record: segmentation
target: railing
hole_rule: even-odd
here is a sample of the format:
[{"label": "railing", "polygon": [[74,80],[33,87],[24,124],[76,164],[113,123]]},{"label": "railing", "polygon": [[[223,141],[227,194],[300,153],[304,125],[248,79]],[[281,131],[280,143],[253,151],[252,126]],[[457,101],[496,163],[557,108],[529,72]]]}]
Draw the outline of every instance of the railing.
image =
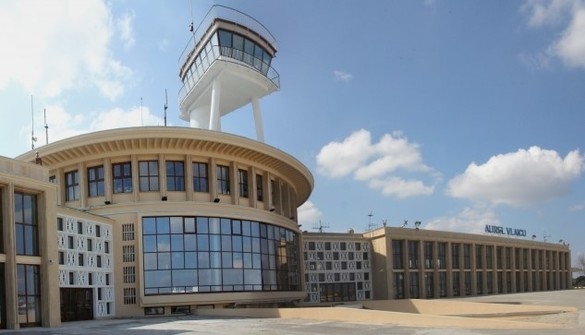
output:
[{"label": "railing", "polygon": [[244,13],[232,8],[220,5],[214,5],[211,8],[198,26],[193,28],[192,36],[185,47],[178,61],[179,66],[181,67],[195,49],[197,44],[203,37],[215,19],[221,19],[232,22],[254,32],[259,35],[267,41],[277,50],[277,42],[273,35],[269,32],[267,28],[255,19]]},{"label": "railing", "polygon": [[[185,72],[185,76],[183,80],[183,84],[179,92],[178,97],[181,104],[187,95],[197,84],[203,75],[207,72],[209,68],[214,62],[219,60],[234,63],[240,65],[249,67],[264,75],[268,79],[278,88],[280,87],[280,78],[278,72],[268,64],[256,57],[239,49],[227,47],[221,47],[217,45],[212,45],[211,52],[198,54],[195,60],[191,63],[190,68]],[[206,54],[202,57],[200,56]]]}]

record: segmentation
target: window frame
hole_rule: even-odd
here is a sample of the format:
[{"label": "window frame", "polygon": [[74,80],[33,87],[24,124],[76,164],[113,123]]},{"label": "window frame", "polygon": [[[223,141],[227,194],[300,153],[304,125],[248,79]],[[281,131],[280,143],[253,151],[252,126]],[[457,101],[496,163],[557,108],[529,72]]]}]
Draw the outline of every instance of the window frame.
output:
[{"label": "window frame", "polygon": [[79,170],[73,170],[65,173],[65,201],[75,201],[80,199],[79,188]]},{"label": "window frame", "polygon": [[217,173],[216,177],[217,181],[217,193],[223,195],[229,195],[231,194],[230,183],[230,167],[226,165],[219,165],[219,163],[216,167],[216,171]]},{"label": "window frame", "polygon": [[[124,162],[120,163],[112,163],[112,188],[114,194],[131,193],[133,192],[132,173],[132,167],[131,162]],[[117,183],[119,183],[121,187],[119,189]],[[119,169],[119,171],[116,170]]]},{"label": "window frame", "polygon": [[193,177],[192,181],[193,187],[193,191],[196,192],[209,193],[209,173],[208,164],[204,162],[192,162],[192,167]]},{"label": "window frame", "polygon": [[[160,165],[158,160],[146,160],[142,161],[139,161],[139,192],[156,192],[160,191],[160,175],[159,168],[160,170]],[[143,172],[143,168],[147,169]],[[143,181],[145,182],[143,185]]]},{"label": "window frame", "polygon": [[100,165],[87,168],[87,173],[88,197],[97,197],[105,195],[105,174],[103,165]]},{"label": "window frame", "polygon": [[167,160],[165,163],[167,191],[175,192],[185,192],[185,176],[184,161],[174,160]]}]

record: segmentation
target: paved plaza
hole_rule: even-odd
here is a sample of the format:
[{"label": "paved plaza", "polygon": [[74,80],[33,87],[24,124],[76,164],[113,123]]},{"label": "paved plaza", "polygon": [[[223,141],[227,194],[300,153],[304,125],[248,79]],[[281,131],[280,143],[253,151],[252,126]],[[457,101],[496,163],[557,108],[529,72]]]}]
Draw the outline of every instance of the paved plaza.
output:
[{"label": "paved plaza", "polygon": [[326,335],[412,334],[423,335],[446,334],[452,335],[467,334],[553,334],[580,335],[585,334],[585,290],[569,290],[565,291],[513,294],[466,298],[456,300],[491,303],[537,305],[563,306],[574,307],[579,310],[575,313],[536,315],[507,316],[493,317],[500,319],[558,324],[560,329],[551,330],[519,329],[470,329],[455,327],[450,328],[411,326],[400,326],[389,324],[337,322],[301,319],[255,318],[213,317],[201,316],[146,317],[142,318],[101,320],[64,323],[62,327],[50,329],[44,328],[35,328],[0,331],[1,335],[15,334],[62,335],[124,334],[128,335],[139,334],[153,335],[176,334],[218,334],[241,335],[264,334],[294,335],[307,334]]}]

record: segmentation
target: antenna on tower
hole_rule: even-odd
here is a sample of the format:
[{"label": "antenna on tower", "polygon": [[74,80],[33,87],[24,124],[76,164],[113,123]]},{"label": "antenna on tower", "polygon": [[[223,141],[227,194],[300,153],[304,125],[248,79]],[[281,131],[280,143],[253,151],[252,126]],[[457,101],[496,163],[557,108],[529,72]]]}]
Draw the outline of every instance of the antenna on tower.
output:
[{"label": "antenna on tower", "polygon": [[45,126],[44,126],[46,134],[46,144],[48,144],[48,128],[46,112],[46,108],[44,108],[44,122]]},{"label": "antenna on tower", "polygon": [[329,228],[329,225],[325,224],[322,223],[320,219],[319,221],[319,225],[315,224],[313,227],[314,230],[318,230],[320,232],[318,233],[322,233],[324,228]]},{"label": "antenna on tower", "polygon": [[168,100],[167,90],[165,87],[165,95],[164,112],[164,125],[166,128],[167,124],[167,118]]},{"label": "antenna on tower", "polygon": [[34,110],[33,97],[31,94],[31,147],[33,151],[35,148],[35,143],[37,140],[37,139],[34,134]]},{"label": "antenna on tower", "polygon": [[368,231],[372,230],[373,227],[372,222],[373,211],[371,211],[368,215],[369,219],[368,224]]},{"label": "antenna on tower", "polygon": [[408,220],[404,220],[402,227],[403,228],[407,226],[408,222]]}]

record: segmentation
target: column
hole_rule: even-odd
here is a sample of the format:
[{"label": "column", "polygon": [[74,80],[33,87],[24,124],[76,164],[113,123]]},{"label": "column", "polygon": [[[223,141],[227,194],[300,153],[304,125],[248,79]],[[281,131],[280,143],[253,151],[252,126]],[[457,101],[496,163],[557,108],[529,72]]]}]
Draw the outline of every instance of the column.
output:
[{"label": "column", "polygon": [[221,131],[220,116],[220,110],[219,105],[221,93],[221,83],[216,79],[212,83],[211,101],[210,112],[209,129],[212,130]]},{"label": "column", "polygon": [[252,100],[252,104],[254,116],[256,130],[257,140],[261,142],[264,142],[264,134],[263,125],[260,106],[259,104],[259,100],[257,97],[253,97]]}]

